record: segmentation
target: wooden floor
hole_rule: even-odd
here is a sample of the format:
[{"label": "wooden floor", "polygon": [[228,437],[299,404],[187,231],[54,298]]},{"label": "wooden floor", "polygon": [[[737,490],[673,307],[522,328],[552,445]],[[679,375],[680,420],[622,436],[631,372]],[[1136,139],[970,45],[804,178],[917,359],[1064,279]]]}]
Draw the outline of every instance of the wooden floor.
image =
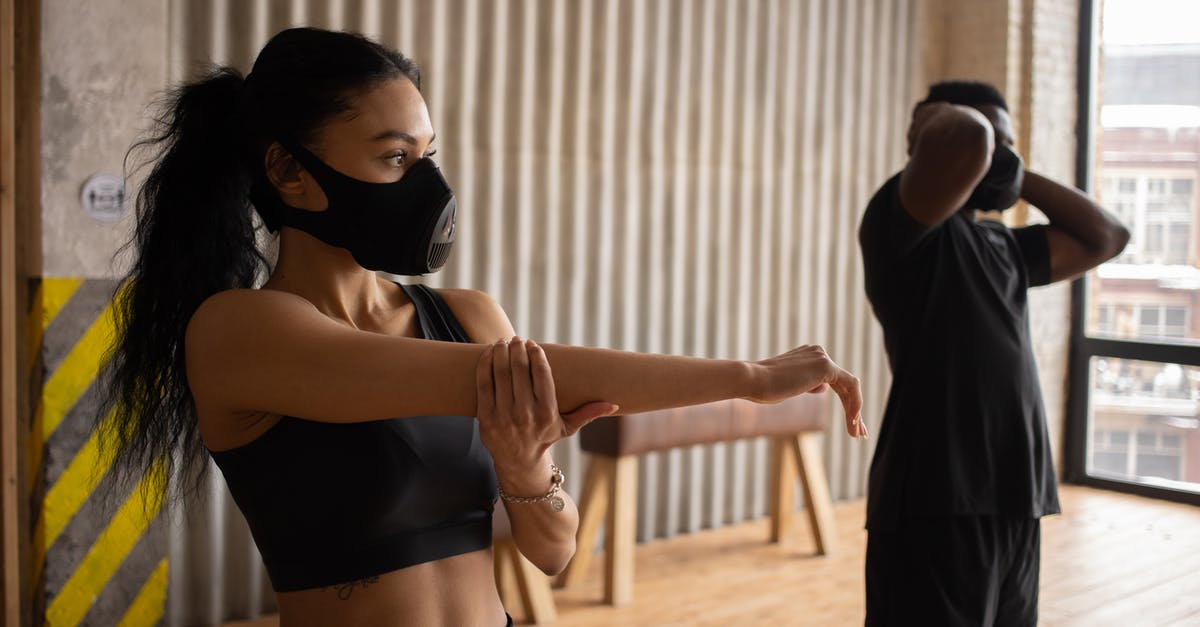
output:
[{"label": "wooden floor", "polygon": [[[865,505],[860,501],[836,506],[840,549],[832,557],[812,557],[813,545],[806,528],[797,528],[791,546],[768,545],[766,520],[641,545],[637,548],[635,599],[629,607],[613,608],[601,605],[600,559],[587,580],[574,589],[556,591],[560,627],[747,625],[786,626],[862,624],[864,609],[862,574],[866,534],[861,530]],[[1043,520],[1043,561],[1041,581],[1041,624],[1047,626],[1134,626],[1200,625],[1200,508],[1065,485],[1061,492],[1065,514]],[[245,627],[272,627],[278,623],[271,619],[237,624]],[[798,525],[808,525],[802,516]]]}]

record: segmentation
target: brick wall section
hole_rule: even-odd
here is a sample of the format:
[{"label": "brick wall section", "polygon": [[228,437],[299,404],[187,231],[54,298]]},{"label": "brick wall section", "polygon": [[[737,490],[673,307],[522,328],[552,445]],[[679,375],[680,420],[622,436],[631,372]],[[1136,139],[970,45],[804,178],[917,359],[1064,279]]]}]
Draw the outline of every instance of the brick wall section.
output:
[{"label": "brick wall section", "polygon": [[924,71],[928,82],[957,78],[968,78],[987,81],[1006,89],[1007,85],[1008,58],[1012,28],[1004,26],[1009,23],[1010,3],[1021,0],[926,0],[922,7],[924,22]]},{"label": "brick wall section", "polygon": [[[1031,23],[1033,40],[1028,62],[1031,90],[1029,124],[1028,166],[1059,181],[1074,183],[1075,175],[1077,92],[1077,45],[1079,26],[1078,2],[1065,0],[1035,0]],[[1035,290],[1031,295],[1031,319],[1035,353],[1039,365],[1052,445],[1060,474],[1063,466],[1062,443],[1064,437],[1070,329],[1070,286],[1065,283]],[[1038,214],[1029,218],[1034,221],[1042,221]]]}]

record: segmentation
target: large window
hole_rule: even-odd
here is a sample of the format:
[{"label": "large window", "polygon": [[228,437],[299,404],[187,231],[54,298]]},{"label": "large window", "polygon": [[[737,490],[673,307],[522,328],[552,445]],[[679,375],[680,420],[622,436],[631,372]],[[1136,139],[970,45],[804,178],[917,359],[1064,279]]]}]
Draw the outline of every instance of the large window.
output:
[{"label": "large window", "polygon": [[1081,31],[1081,106],[1079,184],[1089,189],[1130,228],[1131,240],[1125,252],[1075,284],[1069,477],[1078,481],[1200,502],[1200,291],[1200,28],[1200,2],[1181,0],[1094,0],[1083,3],[1085,22]]}]

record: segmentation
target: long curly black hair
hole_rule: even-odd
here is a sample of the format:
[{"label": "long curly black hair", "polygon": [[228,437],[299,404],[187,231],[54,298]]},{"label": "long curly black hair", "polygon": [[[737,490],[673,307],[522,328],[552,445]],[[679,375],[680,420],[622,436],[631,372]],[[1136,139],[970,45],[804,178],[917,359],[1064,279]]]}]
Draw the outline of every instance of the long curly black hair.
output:
[{"label": "long curly black hair", "polygon": [[117,332],[105,372],[105,394],[96,420],[102,448],[113,458],[114,486],[131,487],[147,474],[181,488],[171,494],[178,497],[197,486],[208,465],[185,372],[184,336],[191,317],[205,299],[225,289],[255,287],[268,271],[268,262],[257,246],[259,229],[249,197],[252,186],[266,184],[264,159],[267,148],[278,138],[310,144],[319,128],[335,116],[352,109],[356,96],[385,80],[405,76],[420,88],[420,75],[416,64],[399,53],[359,35],[308,28],[282,30],[263,47],[247,77],[228,67],[217,67],[200,80],[178,86],[166,94],[153,130],[130,149],[130,155],[151,151],[146,163],[151,168],[136,199],[136,226],[130,243],[136,259],[114,296]]}]

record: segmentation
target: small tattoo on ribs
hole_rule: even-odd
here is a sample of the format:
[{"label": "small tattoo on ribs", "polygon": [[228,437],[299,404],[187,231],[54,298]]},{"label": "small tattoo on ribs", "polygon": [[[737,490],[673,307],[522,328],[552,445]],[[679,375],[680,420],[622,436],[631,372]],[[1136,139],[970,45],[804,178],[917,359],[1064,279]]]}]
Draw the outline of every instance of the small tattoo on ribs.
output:
[{"label": "small tattoo on ribs", "polygon": [[365,578],[343,583],[335,584],[331,586],[324,586],[321,590],[333,590],[339,600],[344,601],[349,600],[356,589],[361,588],[366,588],[372,584],[378,583],[379,575]]}]

